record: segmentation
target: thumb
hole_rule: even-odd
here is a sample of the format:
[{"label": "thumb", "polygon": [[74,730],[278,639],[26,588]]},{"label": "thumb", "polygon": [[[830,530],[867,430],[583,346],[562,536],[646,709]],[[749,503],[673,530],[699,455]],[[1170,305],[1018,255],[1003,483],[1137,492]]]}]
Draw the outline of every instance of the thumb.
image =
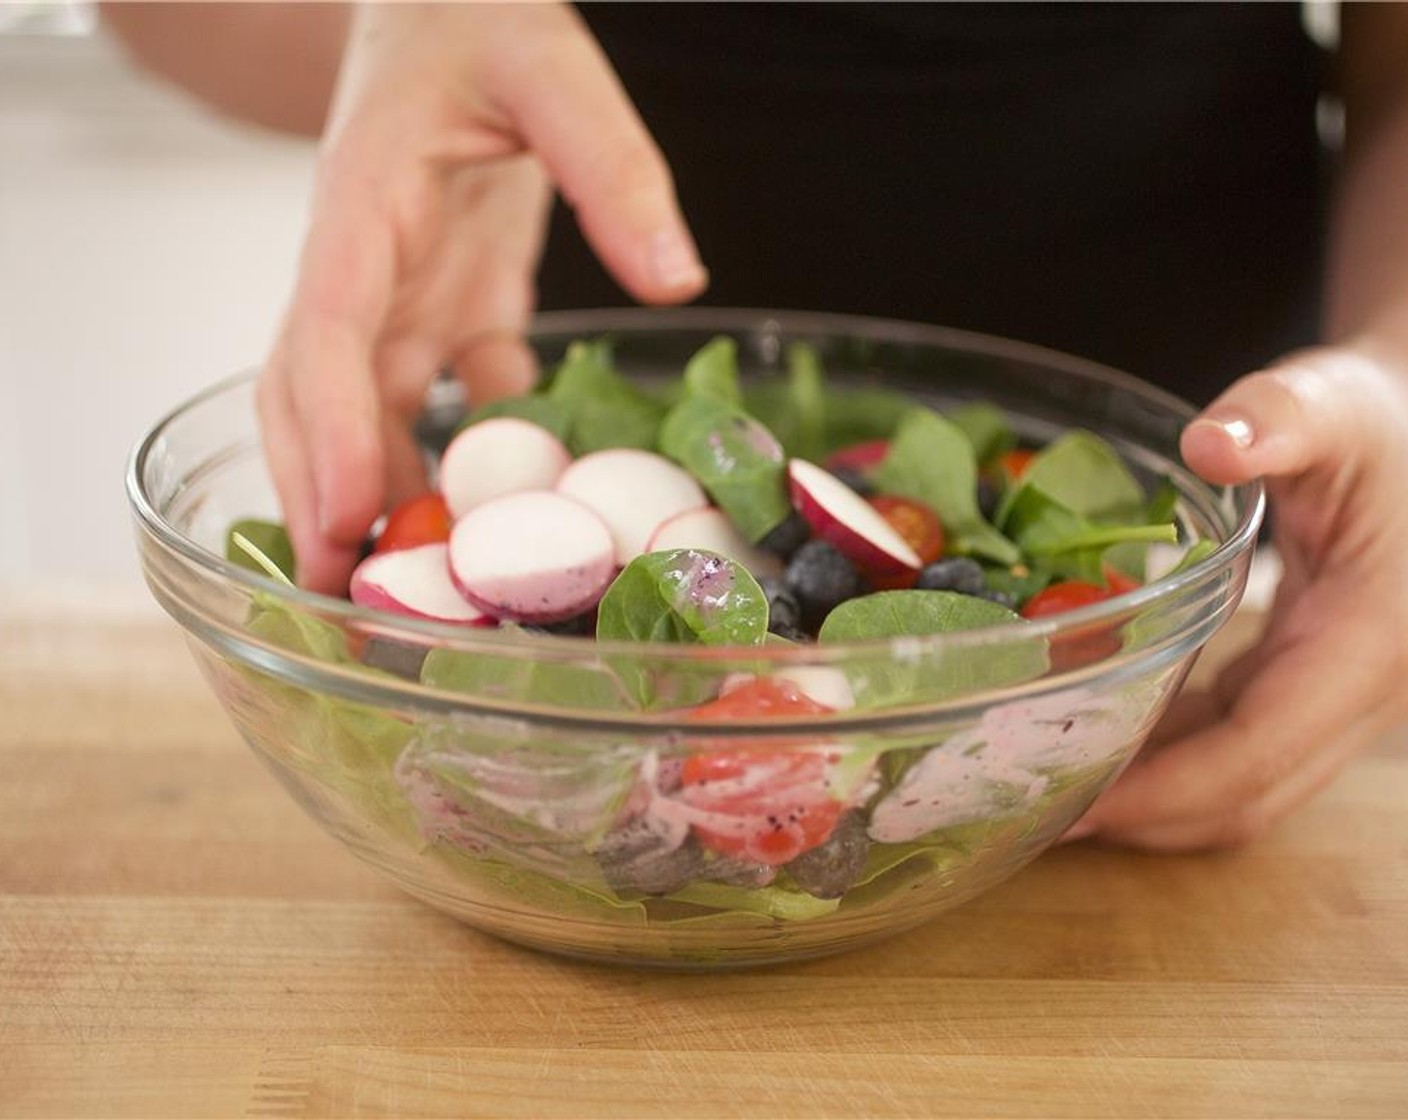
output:
[{"label": "thumb", "polygon": [[675,303],[694,298],[706,287],[708,276],[679,207],[669,168],[597,43],[570,9],[537,8],[537,17],[573,21],[545,39],[544,57],[531,66],[517,66],[503,75],[505,106],[525,140],[544,165],[563,197],[575,210],[584,235],[608,270],[636,298],[648,303]]},{"label": "thumb", "polygon": [[1237,484],[1259,477],[1274,478],[1300,475],[1322,466],[1337,466],[1353,455],[1374,453],[1375,425],[1365,420],[1375,415],[1377,399],[1391,413],[1401,410],[1384,367],[1372,359],[1349,349],[1323,348],[1296,355],[1275,366],[1239,379],[1183,431],[1180,450],[1189,467],[1215,485]]}]

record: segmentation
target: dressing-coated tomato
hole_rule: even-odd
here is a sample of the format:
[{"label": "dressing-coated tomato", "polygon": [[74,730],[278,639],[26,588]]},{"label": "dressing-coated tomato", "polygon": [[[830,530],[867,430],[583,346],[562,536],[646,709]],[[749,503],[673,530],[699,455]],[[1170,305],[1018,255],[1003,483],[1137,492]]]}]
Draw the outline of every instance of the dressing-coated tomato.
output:
[{"label": "dressing-coated tomato", "polygon": [[[769,741],[766,746],[723,746],[689,756],[683,763],[678,799],[692,809],[692,827],[700,843],[719,854],[778,867],[829,839],[844,808],[831,783],[839,754],[822,749],[810,749],[802,742]],[[757,678],[690,712],[690,720],[729,721],[763,720],[830,713],[832,709],[810,698],[792,683],[769,678]]]}]

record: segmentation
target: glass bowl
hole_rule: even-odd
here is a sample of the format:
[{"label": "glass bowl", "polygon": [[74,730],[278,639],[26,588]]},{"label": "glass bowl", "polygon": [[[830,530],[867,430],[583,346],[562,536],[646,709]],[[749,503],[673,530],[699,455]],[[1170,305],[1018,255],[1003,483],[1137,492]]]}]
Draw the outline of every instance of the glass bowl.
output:
[{"label": "glass bowl", "polygon": [[[251,375],[216,385],[157,422],[134,450],[127,481],[144,573],[154,596],[184,630],[196,660],[239,731],[300,804],[328,831],[410,893],[486,932],[560,954],[641,965],[712,967],[767,963],[837,952],[917,925],[1004,880],[1052,844],[1131,760],[1203,647],[1232,614],[1243,591],[1265,500],[1260,486],[1212,489],[1180,464],[1176,442],[1193,408],[1127,376],[1039,348],[939,328],[858,318],[785,312],[641,309],[542,315],[531,339],[546,364],[560,358],[570,340],[610,333],[622,372],[644,379],[677,374],[689,354],[718,333],[736,338],[745,379],[776,377],[789,341],[814,345],[834,386],[898,386],[937,408],[979,398],[1005,408],[1021,434],[1038,441],[1079,426],[1110,440],[1145,483],[1173,480],[1182,530],[1218,543],[1204,560],[1107,601],[1033,624],[846,644],[738,649],[597,641],[413,621],[288,588],[221,559],[226,527],[240,517],[278,515],[258,444]],[[733,767],[740,797],[792,782],[799,768],[821,766],[845,808],[825,845],[778,866],[697,839],[728,832],[730,822],[680,810],[679,775],[691,758]],[[743,677],[785,677],[834,700],[830,714],[782,720],[706,723],[681,714]],[[793,817],[823,808],[780,794],[771,807]],[[1083,657],[1053,656],[1076,645]]]}]

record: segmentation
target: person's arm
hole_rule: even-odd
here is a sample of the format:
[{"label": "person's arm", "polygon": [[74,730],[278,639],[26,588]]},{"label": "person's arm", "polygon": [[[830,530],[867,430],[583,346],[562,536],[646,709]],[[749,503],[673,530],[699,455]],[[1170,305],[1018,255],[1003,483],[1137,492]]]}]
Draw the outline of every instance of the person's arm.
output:
[{"label": "person's arm", "polygon": [[1334,341],[1368,332],[1402,338],[1408,345],[1408,6],[1397,4],[1350,4],[1342,6],[1338,83],[1345,114],[1345,163],[1337,191],[1328,275],[1327,336]]},{"label": "person's arm", "polygon": [[551,188],[559,193],[609,274],[641,302],[667,304],[692,299],[708,280],[677,201],[670,170],[603,53],[572,6],[553,3],[515,4],[390,4],[358,6],[318,162],[311,218],[293,294],[278,339],[259,381],[258,402],[267,459],[297,554],[300,582],[315,590],[342,594],[368,529],[388,504],[425,486],[409,425],[438,371],[454,371],[475,403],[528,389],[536,373],[534,357],[521,338],[533,311],[535,278]]},{"label": "person's arm", "polygon": [[223,113],[268,128],[310,136],[319,136],[326,119],[350,21],[348,5],[328,3],[140,3],[101,3],[102,22],[139,66],[177,85]]},{"label": "person's arm", "polygon": [[1183,453],[1190,466],[1215,484],[1265,478],[1272,505],[1273,530],[1286,571],[1260,643],[1222,673],[1209,692],[1183,694],[1136,762],[1072,832],[1154,849],[1194,849],[1245,842],[1262,834],[1330,781],[1355,754],[1408,715],[1408,581],[1404,577],[1408,543],[1408,305],[1408,6],[1389,4],[1344,4],[1340,81],[1346,109],[1346,154],[1332,224],[1324,345],[1285,358],[1232,384],[1183,435]]}]

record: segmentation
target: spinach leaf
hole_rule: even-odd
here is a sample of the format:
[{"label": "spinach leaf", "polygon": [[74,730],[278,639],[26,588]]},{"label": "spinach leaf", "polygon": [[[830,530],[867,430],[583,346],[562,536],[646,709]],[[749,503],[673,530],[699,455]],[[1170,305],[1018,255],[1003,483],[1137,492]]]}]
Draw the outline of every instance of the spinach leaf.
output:
[{"label": "spinach leaf", "polygon": [[608,666],[592,666],[518,657],[485,655],[437,648],[428,654],[421,669],[420,680],[426,686],[508,701],[589,710],[628,710],[634,706],[620,682]]},{"label": "spinach leaf", "polygon": [[478,407],[462,423],[459,430],[488,419],[500,417],[513,417],[537,424],[564,442],[568,440],[570,428],[570,420],[567,408],[562,402],[544,395],[535,394],[501,398]]},{"label": "spinach leaf", "polygon": [[340,628],[326,621],[284,605],[275,596],[257,592],[253,597],[256,609],[246,627],[251,633],[275,645],[293,652],[312,656],[319,660],[340,663],[345,663],[354,660],[350,653],[345,632]]},{"label": "spinach leaf", "polygon": [[961,430],[970,443],[977,463],[984,464],[1016,446],[1018,441],[1003,411],[995,406],[985,402],[973,402],[949,410],[944,414],[948,420]]},{"label": "spinach leaf", "polygon": [[290,584],[296,583],[296,561],[290,538],[284,524],[258,519],[242,519],[233,523],[226,533],[225,558],[235,564],[262,575],[273,577],[250,551],[236,541],[237,536],[243,537],[268,559]]},{"label": "spinach leaf", "polygon": [[840,899],[821,899],[800,890],[775,886],[747,888],[709,881],[700,881],[666,896],[665,901],[680,902],[718,910],[751,912],[786,921],[805,921],[830,914],[840,906]]},{"label": "spinach leaf", "polygon": [[1053,501],[1081,517],[1138,520],[1143,518],[1146,500],[1143,490],[1117,453],[1106,441],[1088,432],[1076,430],[1063,434],[1034,456],[1018,484],[1005,494],[995,519],[998,526],[1010,532],[1009,521],[1013,507],[1027,488],[1039,488]]},{"label": "spinach leaf", "polygon": [[705,395],[690,394],[669,412],[660,431],[660,450],[692,474],[750,543],[756,543],[790,515],[791,505],[786,491],[784,454],[774,435],[741,409]]},{"label": "spinach leaf", "polygon": [[634,559],[611,583],[598,607],[597,638],[603,640],[699,643],[709,645],[760,646],[767,635],[768,608],[766,596],[752,575],[742,566],[717,554],[689,549],[648,553]]},{"label": "spinach leaf", "polygon": [[1103,585],[1105,581],[1103,566],[1105,554],[1112,546],[1131,543],[1176,542],[1177,528],[1171,523],[1152,525],[1092,520],[1073,511],[1038,486],[1023,483],[1007,517],[1007,530],[1034,564],[1054,573]]},{"label": "spinach leaf", "polygon": [[[1023,639],[1019,628],[1011,638],[962,650],[942,650],[910,660],[890,654],[853,658],[845,668],[858,704],[864,706],[928,703],[1033,679],[1043,674],[1048,668],[1047,643],[1044,638]],[[822,643],[927,635],[1005,624],[1020,628],[1029,625],[1009,609],[987,600],[945,591],[890,591],[869,595],[841,604],[825,619],[818,637]]]},{"label": "spinach leaf", "polygon": [[826,455],[827,390],[821,366],[814,350],[803,343],[792,343],[787,350],[787,373],[785,378],[776,378],[749,385],[745,390],[747,410],[776,436],[788,456],[818,461]]},{"label": "spinach leaf", "polygon": [[613,367],[608,344],[600,341],[593,343],[572,343],[548,390],[548,398],[564,411],[568,422],[567,441],[570,450],[577,456],[612,448],[654,449],[664,407],[625,380]]},{"label": "spinach leaf", "polygon": [[823,436],[824,454],[859,443],[877,439],[891,439],[905,417],[919,407],[910,395],[878,385],[829,387],[826,393],[827,403]]},{"label": "spinach leaf", "polygon": [[1016,547],[983,518],[977,506],[977,466],[972,445],[958,426],[930,409],[914,408],[902,421],[876,474],[876,482],[881,491],[918,500],[930,506],[939,516],[948,536],[947,550],[952,553],[981,556],[1003,565],[1015,564],[1022,558]]},{"label": "spinach leaf", "polygon": [[1217,550],[1218,542],[1206,538],[1195,541],[1191,544],[1180,559],[1169,571],[1167,575],[1179,574],[1201,562]]},{"label": "spinach leaf", "polygon": [[703,347],[691,357],[684,370],[683,381],[686,394],[711,398],[725,405],[740,408],[744,402],[739,380],[736,343],[729,337],[717,337]]},{"label": "spinach leaf", "polygon": [[822,642],[859,641],[901,636],[923,636],[1005,624],[1026,625],[1025,621],[1006,607],[982,598],[946,591],[907,590],[878,592],[852,599],[839,605],[826,617],[817,639]]}]

